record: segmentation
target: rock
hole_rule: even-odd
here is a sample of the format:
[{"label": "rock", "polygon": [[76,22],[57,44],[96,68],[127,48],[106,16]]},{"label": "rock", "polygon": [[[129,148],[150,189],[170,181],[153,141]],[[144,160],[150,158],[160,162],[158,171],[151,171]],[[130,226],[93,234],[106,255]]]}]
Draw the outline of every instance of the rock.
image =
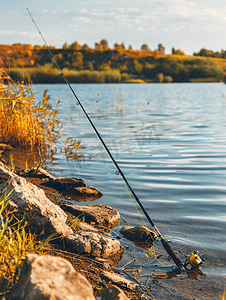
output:
[{"label": "rock", "polygon": [[80,221],[77,226],[76,229],[76,231],[83,231],[94,232],[98,234],[105,235],[103,236],[109,237],[111,236],[110,232],[107,232],[107,231],[100,228],[94,226],[87,223],[83,222]]},{"label": "rock", "polygon": [[71,190],[78,187],[86,187],[86,184],[84,180],[79,178],[67,178],[59,177],[61,178],[51,179],[49,180],[42,185],[45,185],[51,187],[59,191],[66,191]]},{"label": "rock", "polygon": [[[0,185],[0,194],[10,193],[10,207],[15,210],[14,214],[20,221],[25,215],[25,218],[31,231],[39,233],[43,231],[48,235],[54,233],[65,235],[71,234],[73,232],[71,228],[66,224],[67,216],[63,210],[48,199],[43,191],[34,185],[28,182],[23,178],[8,172],[7,174],[11,176],[11,178],[5,182]],[[2,174],[5,170],[1,168]]]},{"label": "rock", "polygon": [[6,180],[10,178],[15,175],[11,170],[10,172],[10,169],[0,161],[0,178],[5,178]]},{"label": "rock", "polygon": [[65,205],[61,205],[61,207],[64,211],[68,212],[77,217],[78,216],[82,214],[84,217],[86,222],[89,223],[110,227],[117,226],[119,225],[120,221],[119,222],[120,215],[116,210],[107,205],[95,204],[83,206],[76,205],[70,204],[63,204]]},{"label": "rock", "polygon": [[[92,186],[87,186],[85,187],[78,187],[73,189],[73,195],[77,196],[86,197],[92,198],[92,197],[96,199],[102,197],[103,195],[103,193],[102,193],[96,188]],[[71,191],[70,192],[71,194]]]},{"label": "rock", "polygon": [[66,248],[69,248],[68,247],[77,253],[82,254],[88,254],[94,256],[105,258],[106,258],[113,254],[123,250],[123,249],[118,240],[114,240],[108,237],[103,236],[98,234],[94,232],[81,231],[73,234],[71,234],[65,237],[66,244]]},{"label": "rock", "polygon": [[112,287],[107,288],[103,291],[101,293],[101,300],[129,300],[129,299],[125,294],[119,287],[115,286],[110,286]]},{"label": "rock", "polygon": [[149,249],[153,246],[155,237],[156,237],[156,234],[144,226],[138,226],[134,227],[128,226],[124,226],[120,231],[121,234],[127,239],[134,242],[135,245],[144,249]]},{"label": "rock", "polygon": [[86,278],[76,271],[75,271],[73,267],[67,260],[63,258],[46,255],[28,254],[28,255],[21,270],[21,274],[10,299],[15,300],[17,299],[30,300],[46,299],[51,300],[95,300],[92,288],[90,284]]},{"label": "rock", "polygon": [[0,184],[3,183],[9,179],[13,176],[13,173],[9,171],[9,169],[5,167],[3,163],[0,160]]},{"label": "rock", "polygon": [[53,188],[58,191],[63,193],[64,195],[71,196],[72,200],[80,201],[78,198],[82,197],[81,201],[85,200],[94,200],[99,198],[103,196],[103,192],[102,194],[97,188],[91,186],[87,186],[84,180],[79,178],[57,178],[55,179],[50,179],[42,184],[44,185]]},{"label": "rock", "polygon": [[122,286],[120,287],[125,288],[128,290],[133,290],[139,288],[139,285],[134,283],[127,279],[126,279],[119,274],[113,273],[107,271],[103,271],[102,275],[108,282],[109,280],[111,281],[118,286]]},{"label": "rock", "polygon": [[46,178],[45,179],[55,180],[57,178],[45,170],[40,167],[36,169],[27,170],[29,171],[20,168],[16,168],[15,171],[15,173],[20,176],[27,177]]}]

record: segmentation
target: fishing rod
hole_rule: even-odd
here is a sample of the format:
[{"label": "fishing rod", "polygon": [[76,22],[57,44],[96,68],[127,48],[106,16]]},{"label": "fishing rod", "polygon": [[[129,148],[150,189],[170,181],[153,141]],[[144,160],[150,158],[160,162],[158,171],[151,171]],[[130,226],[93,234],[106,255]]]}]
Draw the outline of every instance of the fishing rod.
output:
[{"label": "fishing rod", "polygon": [[78,105],[79,105],[88,121],[93,129],[100,142],[111,160],[117,171],[116,172],[117,175],[120,174],[122,178],[134,197],[136,201],[140,207],[148,221],[151,225],[157,237],[161,242],[164,248],[176,265],[179,270],[184,270],[184,265],[170,245],[168,241],[165,240],[160,232],[156,226],[151,219],[146,210],[126,178],[124,174],[115,160],[107,146],[98,131],[94,124],[90,118],[82,104],[71,86],[71,85],[68,80],[64,74],[52,52],[47,43],[35,21],[28,8],[27,9],[27,10],[31,18],[43,40],[60,73],[66,83],[70,89],[76,100]]}]

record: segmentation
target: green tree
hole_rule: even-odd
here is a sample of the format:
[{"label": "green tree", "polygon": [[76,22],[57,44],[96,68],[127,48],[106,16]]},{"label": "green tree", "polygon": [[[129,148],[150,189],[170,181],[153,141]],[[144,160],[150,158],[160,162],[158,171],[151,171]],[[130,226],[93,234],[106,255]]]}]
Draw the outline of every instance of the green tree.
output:
[{"label": "green tree", "polygon": [[158,73],[156,76],[156,79],[158,83],[162,83],[164,79],[164,75],[162,73]]},{"label": "green tree", "polygon": [[102,39],[100,42],[100,45],[103,50],[105,50],[109,48],[108,45],[108,43],[106,39]]},{"label": "green tree", "polygon": [[72,66],[78,69],[82,69],[83,67],[83,54],[80,52],[74,52],[71,57]]},{"label": "green tree", "polygon": [[143,44],[141,47],[141,50],[144,51],[151,52],[151,51],[148,45],[147,44]]},{"label": "green tree", "polygon": [[95,45],[95,50],[101,50],[102,48],[101,49],[101,44],[96,42]]},{"label": "green tree", "polygon": [[165,76],[164,78],[164,82],[171,83],[173,80],[174,79],[170,76]]},{"label": "green tree", "polygon": [[64,43],[62,47],[63,50],[68,49],[68,44],[66,43]]},{"label": "green tree", "polygon": [[172,48],[172,55],[185,55],[185,53],[181,50],[180,49],[176,50],[175,48]]},{"label": "green tree", "polygon": [[94,70],[93,64],[91,62],[88,64],[88,68],[91,72],[92,71]]},{"label": "green tree", "polygon": [[164,54],[165,52],[165,48],[162,44],[158,44],[158,49],[156,50],[160,53]]},{"label": "green tree", "polygon": [[143,69],[143,65],[136,60],[134,60],[134,68],[136,72],[137,73],[141,73],[142,69]]},{"label": "green tree", "polygon": [[119,44],[115,43],[114,45],[114,49],[120,51],[125,51],[125,47],[124,42],[121,44]]},{"label": "green tree", "polygon": [[86,44],[84,44],[81,49],[87,51],[91,50],[90,49],[88,45]]}]

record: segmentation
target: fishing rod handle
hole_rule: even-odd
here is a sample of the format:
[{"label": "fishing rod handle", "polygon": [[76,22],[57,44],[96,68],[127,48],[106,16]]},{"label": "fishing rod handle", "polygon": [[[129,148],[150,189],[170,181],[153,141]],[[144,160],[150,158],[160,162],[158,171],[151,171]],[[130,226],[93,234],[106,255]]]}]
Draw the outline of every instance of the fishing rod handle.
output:
[{"label": "fishing rod handle", "polygon": [[183,269],[183,264],[182,262],[178,257],[168,242],[162,238],[161,241],[162,244],[164,248],[172,259],[176,265],[179,269]]}]

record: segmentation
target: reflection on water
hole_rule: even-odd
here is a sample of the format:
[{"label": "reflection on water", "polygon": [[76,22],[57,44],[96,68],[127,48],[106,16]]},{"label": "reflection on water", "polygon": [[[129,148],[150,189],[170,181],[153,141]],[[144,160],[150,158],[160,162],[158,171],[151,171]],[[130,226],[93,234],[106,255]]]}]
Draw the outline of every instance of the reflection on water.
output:
[{"label": "reflection on water", "polygon": [[[182,245],[189,239],[189,245],[206,249],[226,250],[226,225],[225,220],[226,200],[226,111],[225,100],[222,96],[226,85],[218,83],[182,84],[151,84],[139,85],[131,84],[125,85],[121,84],[115,85],[84,84],[72,85],[101,135],[111,151],[128,180],[154,221],[164,236]],[[142,222],[119,176],[116,176],[114,168],[80,109],[75,103],[70,91],[66,85],[57,85],[34,85],[34,91],[42,91],[47,88],[50,95],[56,100],[61,99],[60,112],[60,117],[64,125],[62,135],[67,138],[71,137],[80,141],[85,150],[79,150],[83,156],[81,160],[66,160],[62,153],[57,153],[54,157],[54,162],[50,169],[56,176],[71,177],[82,177],[88,185],[92,185],[99,189],[105,195],[97,202],[110,205],[117,209],[126,220],[133,225],[141,225]],[[59,141],[58,147],[63,147],[63,142]]]}]

